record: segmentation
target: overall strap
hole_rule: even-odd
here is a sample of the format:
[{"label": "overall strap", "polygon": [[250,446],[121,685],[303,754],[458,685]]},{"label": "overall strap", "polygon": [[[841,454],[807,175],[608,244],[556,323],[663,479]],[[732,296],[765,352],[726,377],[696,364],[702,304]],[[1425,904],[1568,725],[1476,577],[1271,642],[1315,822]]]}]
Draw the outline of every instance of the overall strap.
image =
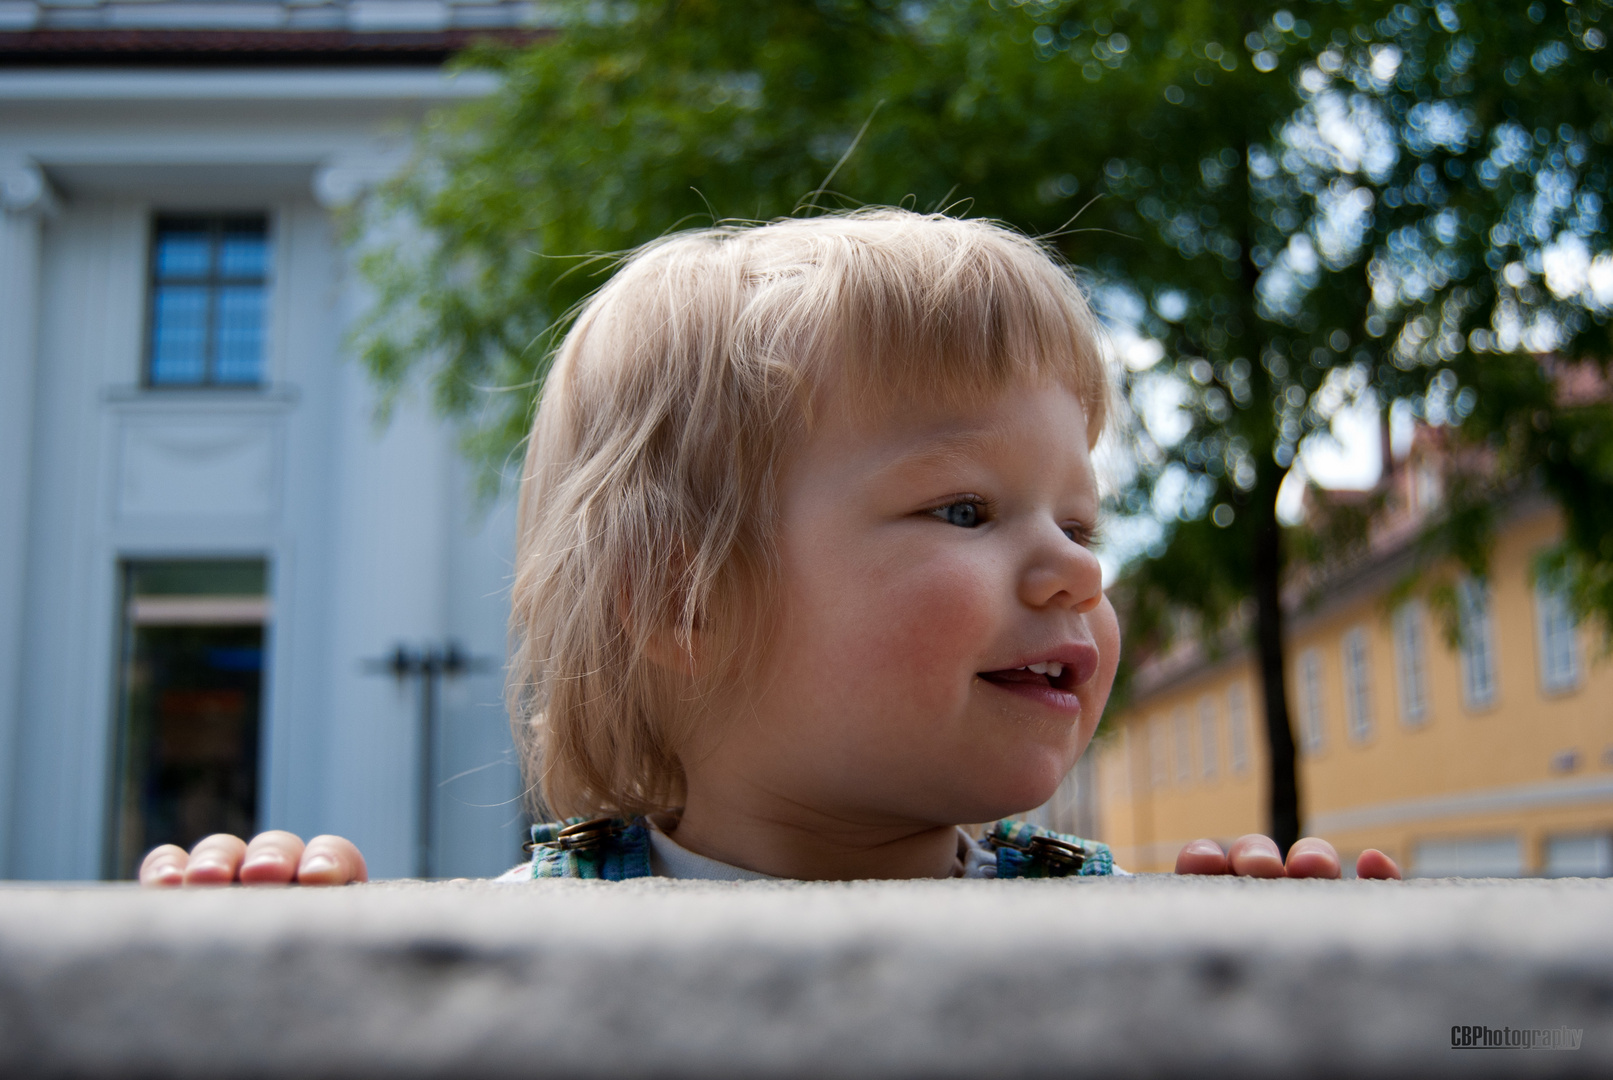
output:
[{"label": "overall strap", "polygon": [[993,824],[984,838],[984,843],[995,851],[997,858],[997,878],[1036,878],[1078,876],[1108,876],[1114,873],[1113,857],[1108,845],[1039,827],[1018,820],[1004,820]]},{"label": "overall strap", "polygon": [[579,878],[615,881],[652,876],[648,825],[641,819],[594,818],[572,818],[564,822],[535,824],[531,828],[532,840],[525,846],[532,852],[533,878]]}]

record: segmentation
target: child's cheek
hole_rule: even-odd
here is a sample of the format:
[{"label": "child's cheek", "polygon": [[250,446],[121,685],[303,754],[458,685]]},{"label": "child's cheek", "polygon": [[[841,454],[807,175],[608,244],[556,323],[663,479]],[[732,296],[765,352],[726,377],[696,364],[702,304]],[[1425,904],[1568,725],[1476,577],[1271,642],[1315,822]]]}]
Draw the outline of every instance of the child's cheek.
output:
[{"label": "child's cheek", "polygon": [[863,583],[858,590],[862,614],[858,634],[849,635],[845,645],[863,657],[874,658],[879,679],[911,702],[943,707],[966,695],[977,665],[982,662],[1000,618],[991,601],[993,587],[986,569],[966,561],[938,558],[891,568]]},{"label": "child's cheek", "polygon": [[1088,617],[1088,625],[1098,649],[1099,664],[1093,679],[1077,691],[1083,706],[1082,728],[1087,737],[1095,730],[1107,701],[1118,666],[1121,636],[1117,616],[1106,596],[1099,605]]}]

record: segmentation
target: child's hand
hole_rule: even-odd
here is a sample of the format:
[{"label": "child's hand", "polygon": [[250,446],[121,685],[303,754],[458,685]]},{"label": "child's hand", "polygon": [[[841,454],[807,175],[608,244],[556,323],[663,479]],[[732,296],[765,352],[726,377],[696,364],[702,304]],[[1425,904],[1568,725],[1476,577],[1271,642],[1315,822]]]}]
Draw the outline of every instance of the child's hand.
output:
[{"label": "child's hand", "polygon": [[[1223,875],[1228,874],[1266,878],[1284,877],[1337,879],[1341,872],[1339,856],[1331,844],[1321,838],[1309,837],[1298,840],[1291,848],[1285,865],[1274,842],[1262,834],[1248,834],[1234,841],[1225,853],[1214,840],[1202,839],[1188,843],[1179,854],[1175,868],[1177,874]],[[1377,849],[1367,849],[1356,860],[1357,877],[1364,879],[1400,879],[1402,874],[1394,861]]]},{"label": "child's hand", "polygon": [[293,833],[271,830],[255,836],[250,844],[233,835],[215,834],[200,840],[188,854],[177,845],[163,845],[152,850],[142,862],[138,879],[143,886],[168,887],[183,885],[270,884],[336,885],[368,881],[365,860],[354,844],[340,836],[324,835],[314,837],[306,844]]}]

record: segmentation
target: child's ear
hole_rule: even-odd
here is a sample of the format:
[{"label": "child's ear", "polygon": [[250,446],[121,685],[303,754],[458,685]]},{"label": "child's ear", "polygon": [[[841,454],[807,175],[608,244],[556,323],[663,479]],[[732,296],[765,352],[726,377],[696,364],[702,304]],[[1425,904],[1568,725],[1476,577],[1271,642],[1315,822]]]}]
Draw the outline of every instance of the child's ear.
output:
[{"label": "child's ear", "polygon": [[652,664],[670,674],[692,678],[697,672],[697,658],[700,630],[698,622],[687,634],[670,620],[662,619],[647,634],[641,631],[631,604],[626,596],[618,598],[617,613],[629,638],[637,641],[643,654]]},{"label": "child's ear", "polygon": [[662,627],[644,638],[642,646],[643,653],[653,664],[669,673],[689,677],[697,675],[697,636],[684,634],[671,627]]}]

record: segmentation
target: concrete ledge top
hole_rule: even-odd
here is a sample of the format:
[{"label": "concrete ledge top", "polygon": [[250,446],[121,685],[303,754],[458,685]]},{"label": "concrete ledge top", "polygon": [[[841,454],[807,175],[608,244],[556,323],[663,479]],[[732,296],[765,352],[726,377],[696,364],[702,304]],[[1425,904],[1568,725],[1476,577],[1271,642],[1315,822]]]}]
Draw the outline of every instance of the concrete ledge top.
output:
[{"label": "concrete ledge top", "polygon": [[[125,886],[0,887],[0,1073],[87,1076],[356,1076],[735,1077],[1603,1075],[1613,1074],[1613,881],[1270,882],[1145,876],[1113,880],[809,883],[593,882],[381,884],[334,890],[242,889],[158,893]],[[1580,1031],[1579,1049],[1452,1048],[1452,1027]]]}]

